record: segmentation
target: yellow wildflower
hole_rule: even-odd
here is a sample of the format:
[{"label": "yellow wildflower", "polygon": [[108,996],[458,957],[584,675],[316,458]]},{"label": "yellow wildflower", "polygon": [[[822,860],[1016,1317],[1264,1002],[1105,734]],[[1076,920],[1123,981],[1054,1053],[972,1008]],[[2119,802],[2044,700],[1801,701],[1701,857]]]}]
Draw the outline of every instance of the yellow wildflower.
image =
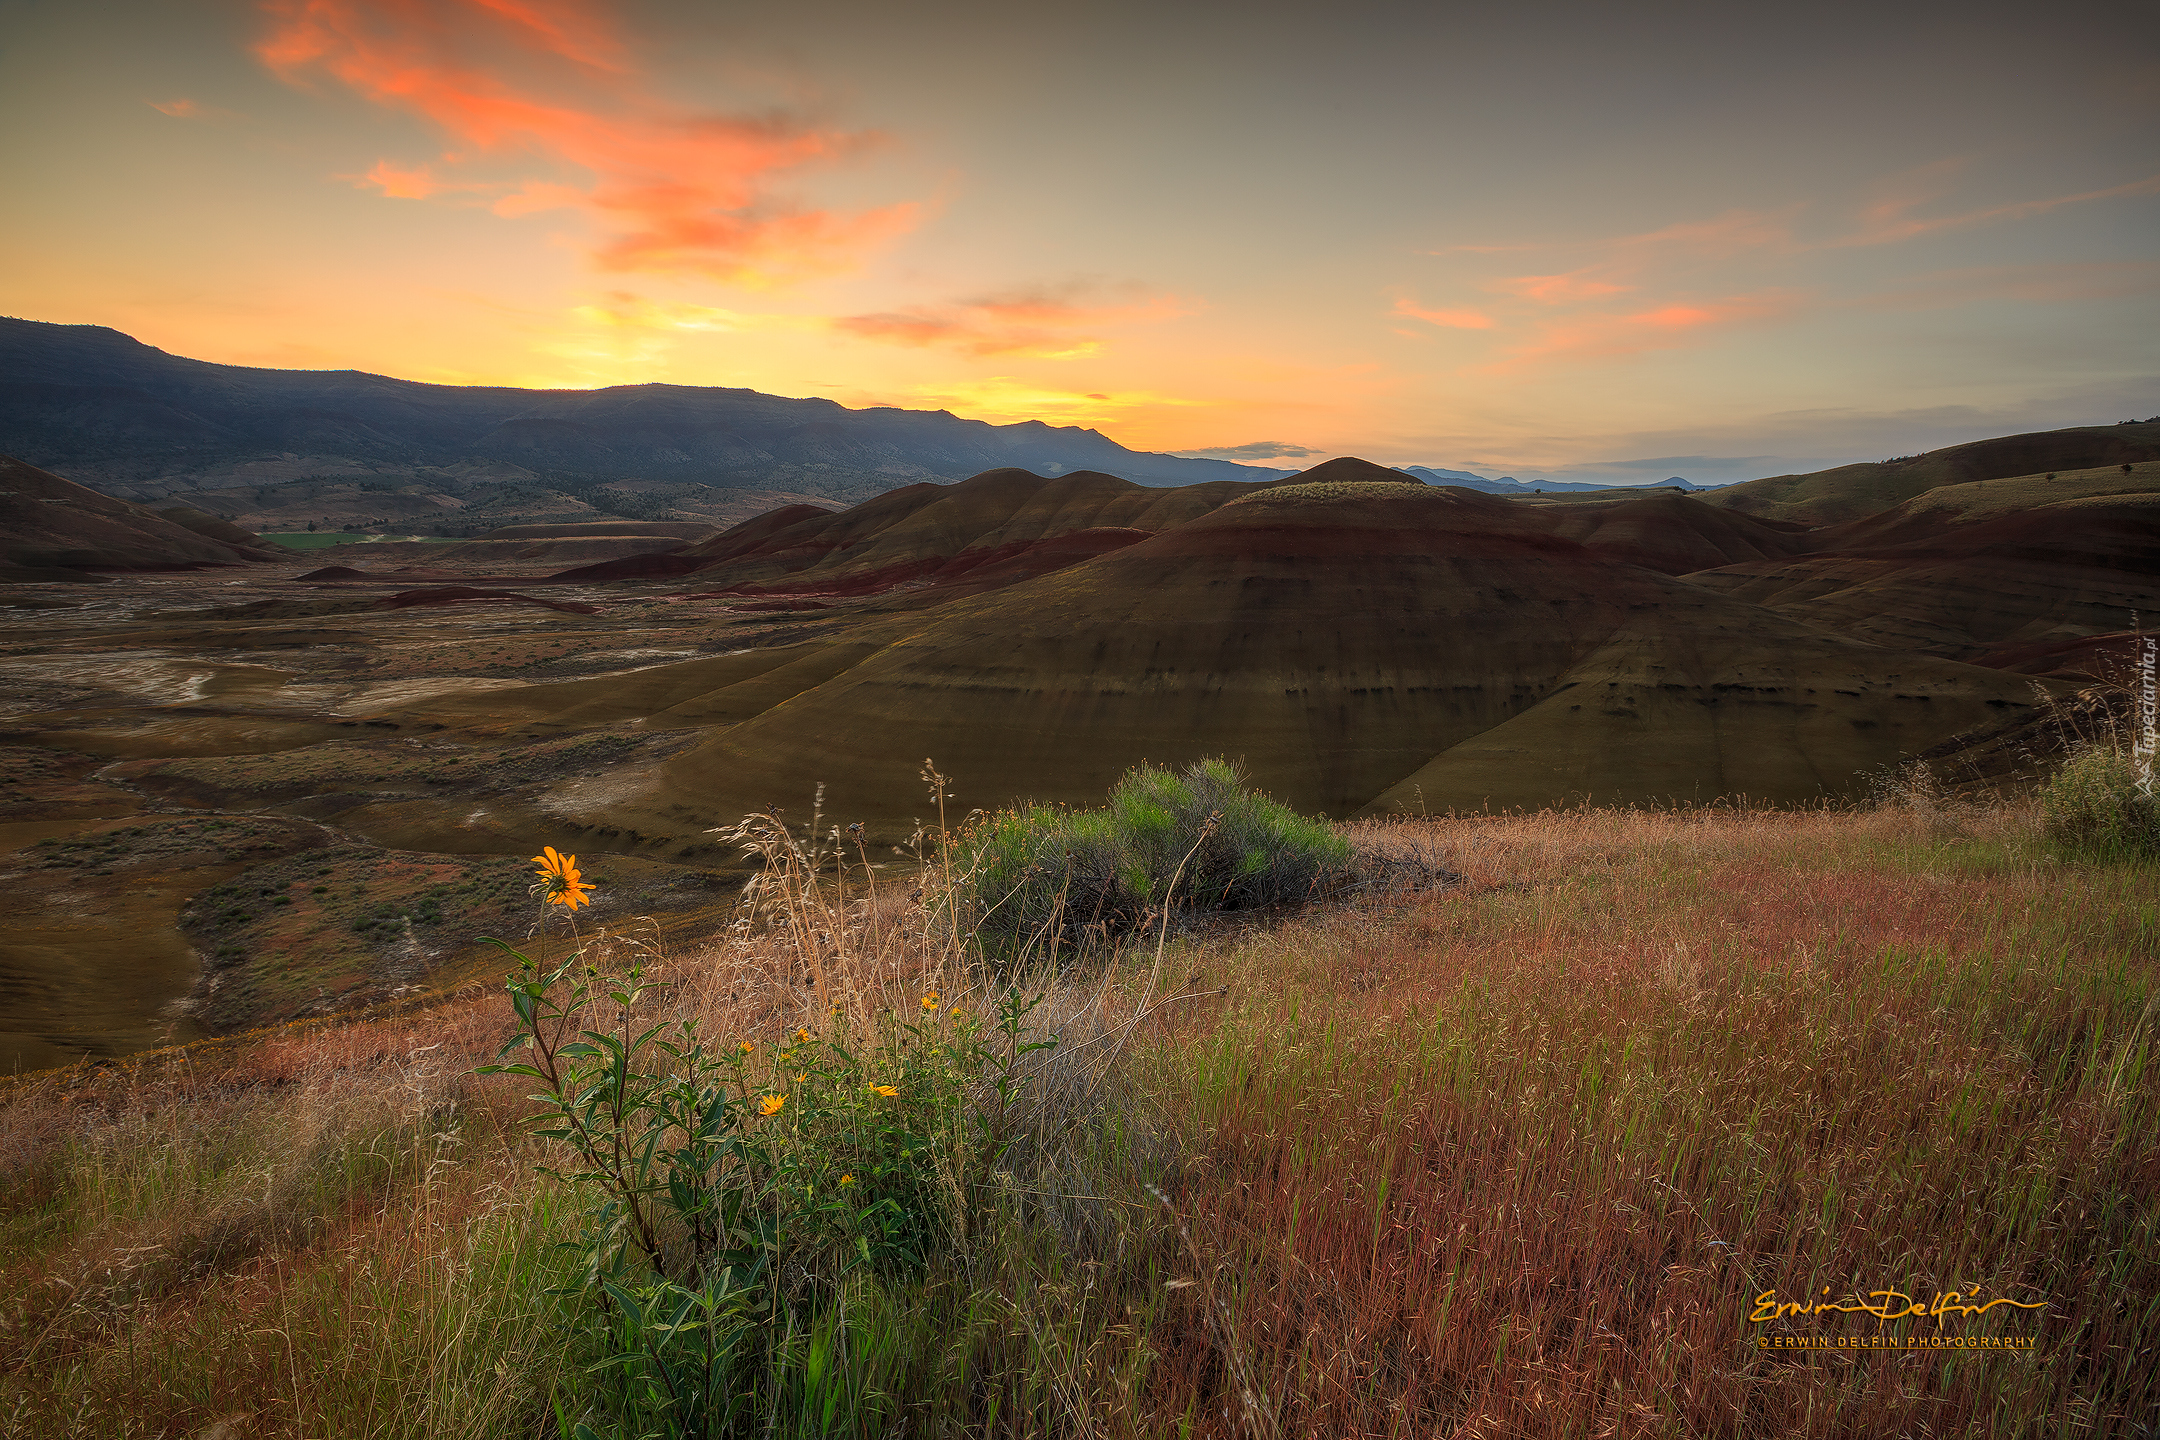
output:
[{"label": "yellow wildflower", "polygon": [[759,1109],[762,1116],[769,1117],[779,1112],[785,1103],[785,1097],[777,1094],[769,1094],[762,1097],[759,1102]]},{"label": "yellow wildflower", "polygon": [[745,1040],[739,1044],[739,1049],[742,1054],[747,1055],[752,1054],[756,1048],[753,1042]]},{"label": "yellow wildflower", "polygon": [[589,903],[589,894],[593,888],[582,881],[575,856],[561,854],[551,846],[545,846],[542,854],[531,858],[540,868],[537,872],[543,882],[545,903],[560,904],[572,910]]},{"label": "yellow wildflower", "polygon": [[798,1028],[795,1037],[798,1043],[803,1043],[807,1042],[811,1039],[811,1035],[807,1028]]},{"label": "yellow wildflower", "polygon": [[874,1085],[869,1088],[878,1095],[889,1098],[897,1096],[898,1092],[896,1088],[890,1085]]},{"label": "yellow wildflower", "polygon": [[842,1185],[851,1185],[855,1183],[852,1174],[843,1174],[839,1182]]},{"label": "yellow wildflower", "polygon": [[938,998],[933,995],[923,997],[921,1004],[925,1010],[934,1012],[938,1007]]}]

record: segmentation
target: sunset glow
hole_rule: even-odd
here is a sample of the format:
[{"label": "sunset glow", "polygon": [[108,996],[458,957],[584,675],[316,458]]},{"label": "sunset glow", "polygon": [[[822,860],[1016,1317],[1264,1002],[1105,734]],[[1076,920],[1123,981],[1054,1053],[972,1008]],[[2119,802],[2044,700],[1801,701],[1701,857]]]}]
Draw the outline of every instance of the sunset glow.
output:
[{"label": "sunset glow", "polygon": [[2156,409],[2149,324],[2160,283],[2160,180],[2148,150],[2156,103],[2136,41],[2103,5],[2034,16],[1918,9],[1868,20],[1864,47],[1826,12],[1772,46],[1737,22],[1578,16],[1557,41],[1531,17],[1251,11],[1227,39],[1215,17],[1119,7],[1051,17],[837,5],[778,13],[580,0],[191,0],[42,10],[12,21],[0,99],[23,146],[9,178],[40,221],[0,239],[0,311],[32,319],[110,325],[172,352],[226,363],[367,370],[427,381],[573,387],[669,381],[1097,427],[1133,447],[1230,453],[1254,445],[1509,473],[1721,480],[1906,452],[1984,434],[2114,420]]}]

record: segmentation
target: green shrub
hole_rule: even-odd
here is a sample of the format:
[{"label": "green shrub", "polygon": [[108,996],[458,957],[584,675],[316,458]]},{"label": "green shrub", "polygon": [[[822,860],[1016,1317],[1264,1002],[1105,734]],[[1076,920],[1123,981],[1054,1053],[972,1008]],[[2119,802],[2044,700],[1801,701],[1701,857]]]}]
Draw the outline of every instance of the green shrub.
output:
[{"label": "green shrub", "polygon": [[[1191,765],[1181,774],[1147,766],[1130,771],[1111,792],[1112,831],[1135,836],[1134,853],[1145,857],[1146,873],[1128,871],[1128,882],[1152,902],[1231,911],[1304,901],[1346,874],[1352,849],[1327,823],[1309,819],[1245,787],[1237,769],[1218,759]],[[1166,830],[1157,819],[1163,815],[1170,817]]]},{"label": "green shrub", "polygon": [[2135,759],[2122,748],[2094,745],[2077,751],[2040,790],[2044,823],[2049,837],[2065,845],[2123,855],[2160,855],[2160,799],[2141,792]]},{"label": "green shrub", "polygon": [[967,1240],[1017,1133],[1012,1124],[1027,1056],[1055,1048],[1056,1036],[1028,1040],[1029,1017],[1043,998],[1007,988],[988,1022],[929,993],[916,1014],[852,1020],[836,1012],[824,1035],[803,1028],[770,1055],[749,1041],[709,1049],[693,1020],[655,1021],[649,980],[639,969],[608,975],[577,954],[550,972],[503,945],[520,963],[508,986],[519,1029],[498,1064],[481,1068],[535,1081],[533,1134],[559,1142],[566,1163],[550,1170],[585,1198],[585,1231],[574,1242],[582,1281],[562,1291],[594,1357],[557,1418],[567,1440],[597,1440],[606,1433],[664,1440],[771,1432],[782,1407],[823,1412],[822,1435],[844,1400],[853,1419],[878,1412],[890,1395],[844,1395],[821,1381],[844,1334],[840,1311],[894,1283],[918,1279]]},{"label": "green shrub", "polygon": [[991,950],[1010,956],[1025,948],[1030,938],[1042,934],[1053,952],[1062,943],[1122,934],[1136,924],[1143,910],[1127,880],[1127,852],[1107,811],[1077,812],[1042,805],[998,813],[962,838],[953,904],[945,908],[962,934],[971,926]]},{"label": "green shrub", "polygon": [[1055,956],[1125,935],[1171,909],[1236,910],[1304,902],[1349,878],[1350,846],[1330,825],[1304,817],[1246,787],[1236,767],[1211,759],[1178,770],[1138,766],[1117,781],[1103,810],[1076,811],[1044,806],[1001,812],[962,836],[951,872],[954,893],[943,910],[960,933],[972,933],[989,955],[1007,961]]}]

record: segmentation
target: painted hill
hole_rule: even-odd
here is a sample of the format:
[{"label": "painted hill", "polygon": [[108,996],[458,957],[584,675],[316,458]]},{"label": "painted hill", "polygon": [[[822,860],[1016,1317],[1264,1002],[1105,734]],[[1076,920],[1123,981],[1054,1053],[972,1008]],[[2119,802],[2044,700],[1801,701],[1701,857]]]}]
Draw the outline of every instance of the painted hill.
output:
[{"label": "painted hill", "polygon": [[667,564],[600,566],[565,573],[560,579],[586,581],[664,573],[692,576],[702,589],[755,594],[871,594],[903,587],[948,587],[964,580],[1038,573],[1128,544],[1195,517],[1254,487],[1232,481],[1157,490],[1089,470],[1048,479],[1017,468],[1000,468],[953,485],[919,484],[886,493],[838,513],[801,505],[774,512],[670,555]]},{"label": "painted hill", "polygon": [[1460,489],[1324,480],[1268,487],[1091,560],[923,614],[888,616],[814,643],[654,667],[627,676],[448,697],[403,713],[406,721],[540,734],[640,720],[640,728],[709,727],[706,739],[652,771],[568,783],[547,803],[599,846],[701,844],[706,826],[768,804],[800,804],[824,782],[828,810],[893,836],[924,810],[915,772],[926,755],[957,777],[959,804],[989,807],[1021,797],[1091,803],[1127,764],[1222,754],[1245,760],[1259,783],[1296,807],[1342,816],[1369,807],[1539,804],[1571,794],[1648,801],[1740,794],[1788,801],[1853,791],[1862,772],[2030,703],[2023,677],[1874,648],[1593,551],[1524,520],[1526,506]]},{"label": "painted hill", "polygon": [[254,543],[256,537],[197,512],[180,510],[161,513],[107,496],[9,456],[0,455],[0,568],[0,578],[82,579],[95,570],[165,570],[248,563],[279,558]]},{"label": "painted hill", "polygon": [[206,538],[232,546],[274,552],[256,533],[218,517],[187,506],[174,506],[157,509],[158,516]]},{"label": "painted hill", "polygon": [[[1351,483],[1423,484],[1413,474],[1345,456],[1273,483],[1149,489],[1088,471],[1049,480],[1015,468],[988,472],[956,485],[909,486],[836,513],[803,506],[779,510],[665,557],[650,556],[583,567],[554,578],[586,583],[613,579],[694,576],[701,588],[751,594],[866,595],[907,587],[931,587],[939,598],[1031,577],[1144,539],[1260,488]],[[1803,526],[1711,508],[1683,494],[1620,493],[1559,507],[1518,507],[1518,523],[1577,541],[1598,555],[1675,574],[1815,549]]]},{"label": "painted hill", "polygon": [[1883,547],[1933,539],[1966,526],[2072,500],[2150,494],[2160,490],[2160,461],[2129,462],[1941,486],[1872,515],[1818,532],[1822,548],[1844,551]]},{"label": "painted hill", "polygon": [[2160,460],[1968,483],[1928,491],[1876,516],[1811,532],[1820,552],[1799,558],[1737,564],[1690,575],[1689,581],[1879,645],[1988,664],[2126,629],[2135,614],[2160,613]]},{"label": "painted hill", "polygon": [[1726,487],[1707,496],[1708,503],[1756,515],[1822,524],[1856,520],[1888,509],[1932,489],[1966,483],[2160,459],[2160,418],[2149,421],[2031,433],[1978,441],[1891,461],[1845,466],[1804,475],[1771,477]]},{"label": "painted hill", "polygon": [[552,475],[698,482],[716,486],[801,488],[801,482],[899,485],[1017,465],[1052,474],[1087,468],[1159,485],[1274,478],[1279,470],[1131,451],[1092,430],[1030,422],[998,426],[933,411],[850,409],[828,400],[780,398],[745,389],[653,384],[570,392],[424,384],[354,371],[282,371],[213,364],[167,354],[111,329],[0,318],[0,447],[132,499],[198,485],[231,483],[236,467],[280,460],[292,474],[421,471],[437,482],[453,469],[483,481]]},{"label": "painted hill", "polygon": [[703,590],[746,595],[863,596],[898,590],[923,591],[915,603],[938,601],[1018,582],[1133,544],[1270,483],[1421,483],[1400,472],[1345,456],[1279,482],[1222,482],[1158,490],[1090,471],[1050,478],[1012,467],[982,473],[956,485],[923,484],[891,492],[837,513],[801,506],[781,510],[669,555],[584,567],[553,578],[578,582],[658,576],[692,576]]},{"label": "painted hill", "polygon": [[1749,561],[1795,556],[1819,548],[1803,526],[1718,508],[1694,496],[1663,491],[1648,494],[1622,495],[1551,506],[1525,506],[1524,524],[1537,523],[1549,532],[1575,541],[1599,556],[1676,575]]}]

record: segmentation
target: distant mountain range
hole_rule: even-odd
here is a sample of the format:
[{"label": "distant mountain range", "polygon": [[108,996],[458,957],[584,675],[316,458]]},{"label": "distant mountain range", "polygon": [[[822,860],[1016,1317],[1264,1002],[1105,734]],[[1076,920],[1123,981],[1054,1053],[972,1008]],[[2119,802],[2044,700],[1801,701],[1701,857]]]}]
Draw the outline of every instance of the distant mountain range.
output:
[{"label": "distant mountain range", "polygon": [[1518,495],[1526,493],[1555,492],[1559,493],[1640,489],[1678,489],[1686,491],[1698,491],[1719,487],[1703,486],[1676,476],[1653,486],[1618,486],[1578,482],[1561,482],[1541,480],[1523,481],[1511,476],[1488,478],[1471,472],[1424,466],[1395,467],[1434,485],[1453,485],[1493,494]]},{"label": "distant mountain range", "polygon": [[780,398],[745,389],[654,384],[557,391],[424,384],[354,371],[271,370],[209,363],[168,354],[108,328],[0,318],[0,450],[119,497],[141,501],[182,491],[365,475],[460,489],[459,483],[533,479],[644,480],[732,488],[771,488],[850,498],[919,481],[960,479],[991,468],[1016,466],[1051,475],[1087,468],[1151,485],[1183,485],[1218,480],[1266,481],[1295,471],[1129,450],[1092,429],[1030,422],[998,426],[937,411],[845,407],[829,400]]}]

